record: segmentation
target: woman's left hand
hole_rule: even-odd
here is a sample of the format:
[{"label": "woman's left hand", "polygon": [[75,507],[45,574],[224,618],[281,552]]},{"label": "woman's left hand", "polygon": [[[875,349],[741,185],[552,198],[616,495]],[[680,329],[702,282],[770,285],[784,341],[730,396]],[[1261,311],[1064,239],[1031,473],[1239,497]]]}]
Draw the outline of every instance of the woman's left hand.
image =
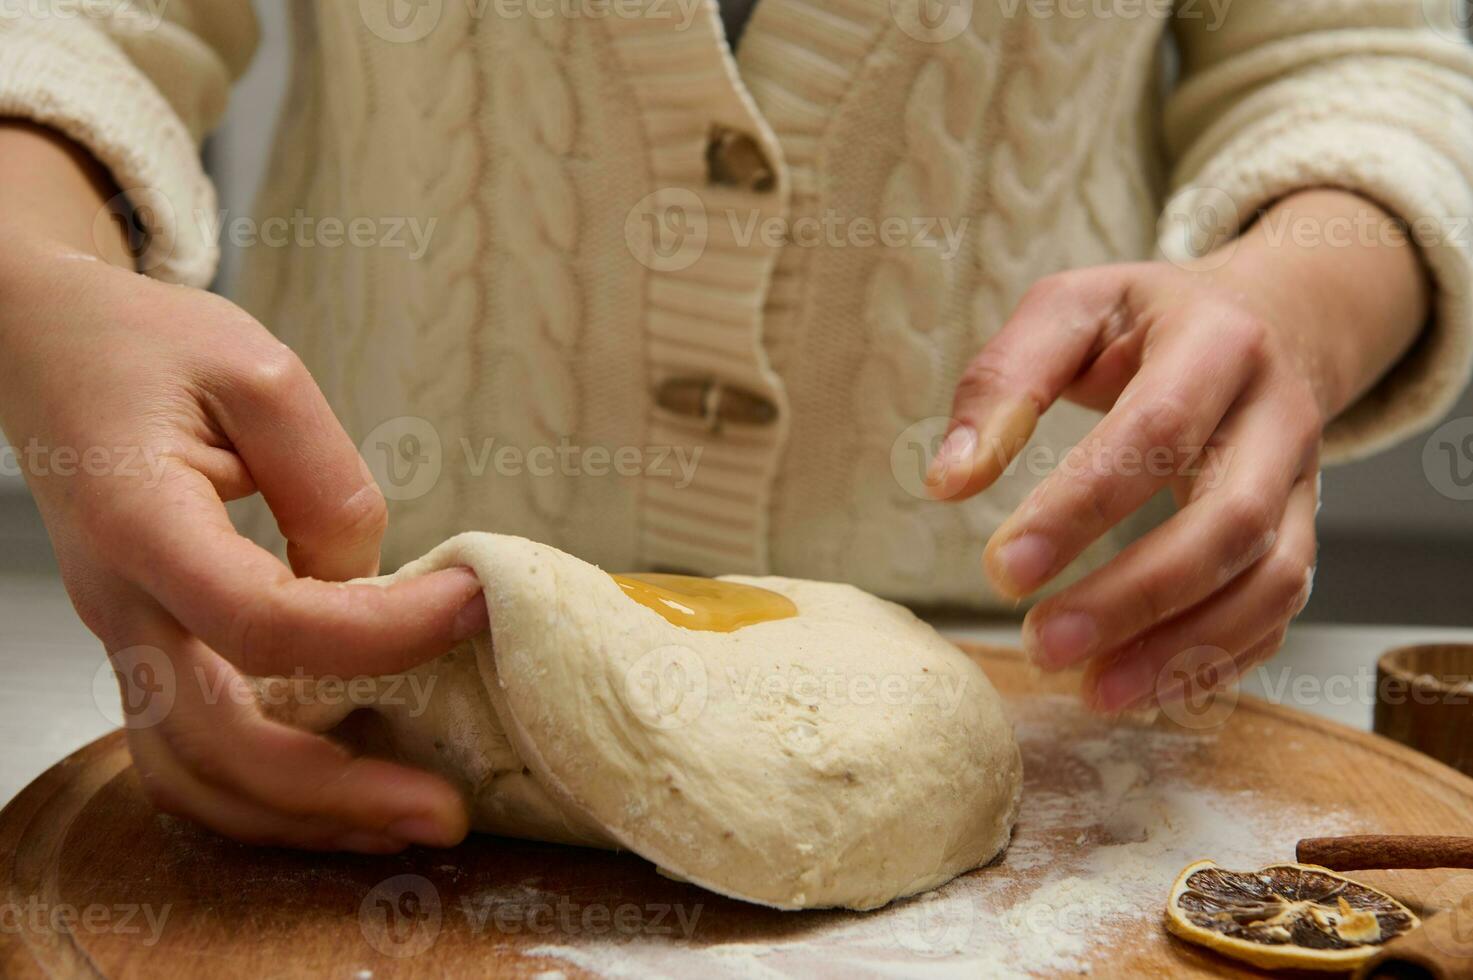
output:
[{"label": "woman's left hand", "polygon": [[[1106,414],[994,534],[983,558],[988,577],[1001,594],[1020,599],[1047,584],[1089,545],[1164,488],[1174,492],[1177,514],[1088,576],[1035,606],[1024,621],[1024,648],[1045,671],[1088,663],[1082,696],[1094,710],[1112,713],[1201,693],[1196,685],[1224,684],[1280,647],[1288,625],[1308,601],[1315,563],[1320,441],[1325,424],[1393,365],[1411,343],[1425,318],[1427,287],[1413,248],[1385,236],[1389,219],[1360,198],[1325,190],[1288,198],[1223,254],[1192,268],[1156,263],[1096,267],[1049,277],[1031,289],[1007,324],[968,366],[956,390],[951,425],[927,480],[940,500],[963,500],[992,484],[1029,438],[1040,414],[1061,397]],[[1274,221],[1312,221],[1322,230],[1349,210],[1373,213],[1378,234],[1357,242],[1288,245]]]}]

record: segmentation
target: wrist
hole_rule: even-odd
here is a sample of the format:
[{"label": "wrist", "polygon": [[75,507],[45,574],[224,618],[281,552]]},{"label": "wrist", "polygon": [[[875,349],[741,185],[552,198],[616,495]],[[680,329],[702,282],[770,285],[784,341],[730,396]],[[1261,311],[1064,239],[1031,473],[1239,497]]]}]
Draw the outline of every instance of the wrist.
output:
[{"label": "wrist", "polygon": [[86,150],[56,131],[21,120],[0,118],[0,220],[0,230],[6,243],[32,243],[38,248],[53,247],[99,258],[111,264],[131,270],[135,268],[125,201],[108,173]]},{"label": "wrist", "polygon": [[1236,241],[1227,245],[1231,257],[1213,272],[1214,278],[1234,292],[1272,328],[1295,370],[1312,386],[1326,421],[1340,414],[1394,366],[1418,336],[1428,316],[1430,287],[1417,250],[1407,239],[1397,221],[1370,201],[1343,190],[1310,190],[1284,199],[1268,210]]},{"label": "wrist", "polygon": [[[92,326],[89,317],[73,315],[80,299],[94,294],[102,279],[123,273],[89,251],[84,251],[19,222],[0,220],[0,402],[12,391],[26,387],[11,373],[35,370],[35,354],[58,338]],[[128,272],[128,279],[139,278]]]}]

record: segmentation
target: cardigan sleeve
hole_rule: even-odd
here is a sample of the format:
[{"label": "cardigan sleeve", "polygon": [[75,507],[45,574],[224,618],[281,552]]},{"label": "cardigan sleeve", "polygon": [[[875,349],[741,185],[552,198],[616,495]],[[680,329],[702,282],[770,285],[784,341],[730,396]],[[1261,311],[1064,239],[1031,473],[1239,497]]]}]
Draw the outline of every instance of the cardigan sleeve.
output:
[{"label": "cardigan sleeve", "polygon": [[1279,198],[1312,187],[1336,187],[1358,193],[1399,218],[1416,244],[1435,287],[1434,313],[1412,350],[1369,392],[1328,426],[1324,456],[1328,463],[1366,456],[1436,423],[1454,404],[1473,369],[1473,101],[1473,51],[1458,24],[1467,0],[1234,0],[1225,6],[1202,0],[1182,0],[1172,25],[1181,59],[1181,80],[1166,105],[1165,135],[1175,190],[1162,218],[1159,248],[1169,258],[1188,258],[1231,238]]},{"label": "cardigan sleeve", "polygon": [[127,195],[146,239],[139,267],[160,279],[198,286],[208,285],[218,261],[218,245],[208,233],[216,197],[199,158],[200,142],[223,114],[230,83],[243,72],[256,46],[257,26],[249,0],[139,0],[111,3],[76,3],[69,0],[29,0],[0,16],[0,116],[25,119],[56,129],[90,151]]}]

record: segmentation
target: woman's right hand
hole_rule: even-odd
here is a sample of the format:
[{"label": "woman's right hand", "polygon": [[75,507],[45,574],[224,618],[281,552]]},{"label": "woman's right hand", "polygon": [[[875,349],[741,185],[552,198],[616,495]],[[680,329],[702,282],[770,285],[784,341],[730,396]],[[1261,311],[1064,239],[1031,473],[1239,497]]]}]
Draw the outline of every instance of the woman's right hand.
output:
[{"label": "woman's right hand", "polygon": [[[364,676],[399,672],[434,657],[486,627],[486,609],[474,574],[456,568],[386,587],[338,584],[346,579],[376,574],[386,514],[383,498],[354,446],[301,362],[252,318],[224,299],[196,289],[165,284],[101,260],[98,253],[7,220],[0,229],[0,420],[45,520],[69,594],[84,623],[102,640],[121,678],[132,758],[150,797],[158,806],[246,842],[390,853],[410,844],[450,845],[466,834],[467,818],[457,791],[437,776],[378,760],[353,757],[333,742],[265,718],[242,675]],[[261,492],[289,543],[290,568],[234,530],[223,502]]]}]

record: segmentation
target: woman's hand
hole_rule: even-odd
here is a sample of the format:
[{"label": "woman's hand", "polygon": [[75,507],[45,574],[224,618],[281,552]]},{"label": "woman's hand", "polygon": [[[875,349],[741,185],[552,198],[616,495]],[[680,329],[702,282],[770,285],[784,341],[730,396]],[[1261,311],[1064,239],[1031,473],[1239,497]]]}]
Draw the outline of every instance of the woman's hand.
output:
[{"label": "woman's hand", "polygon": [[[1034,606],[1024,622],[1024,644],[1031,659],[1047,671],[1088,663],[1082,695],[1092,708],[1110,713],[1184,697],[1192,684],[1223,683],[1279,649],[1289,623],[1308,601],[1315,560],[1320,443],[1323,427],[1390,368],[1413,341],[1427,314],[1427,287],[1415,253],[1374,206],[1349,194],[1317,190],[1285,200],[1225,251],[1190,269],[1159,263],[1088,268],[1043,280],[1029,292],[1010,321],[968,367],[957,389],[949,431],[927,480],[940,500],[961,500],[988,487],[1026,443],[1040,414],[1062,396],[1106,416],[994,534],[985,552],[985,571],[999,593],[1020,599],[1047,584],[1091,543],[1165,487],[1173,490],[1179,509],[1173,517],[1087,577]],[[1373,232],[1349,241],[1324,233],[1352,216]],[[1305,247],[1303,229],[1320,229],[1320,243]]]},{"label": "woman's hand", "polygon": [[[466,833],[466,814],[455,789],[434,775],[380,761],[354,758],[326,739],[267,720],[241,674],[372,675],[406,670],[486,627],[485,605],[473,573],[457,568],[385,588],[335,584],[343,579],[376,574],[386,506],[367,469],[303,365],[252,318],[219,296],[157,282],[101,259],[120,243],[67,241],[67,231],[91,234],[92,222],[78,213],[55,234],[7,220],[0,249],[0,419],[46,522],[69,594],[86,625],[101,638],[121,676],[133,760],[154,803],[243,841],[387,853],[411,843],[449,845]],[[290,544],[290,569],[235,532],[223,502],[262,492]],[[7,130],[15,156],[33,155],[53,170],[67,168],[69,151]],[[150,688],[166,690],[170,698],[150,700]]]}]

